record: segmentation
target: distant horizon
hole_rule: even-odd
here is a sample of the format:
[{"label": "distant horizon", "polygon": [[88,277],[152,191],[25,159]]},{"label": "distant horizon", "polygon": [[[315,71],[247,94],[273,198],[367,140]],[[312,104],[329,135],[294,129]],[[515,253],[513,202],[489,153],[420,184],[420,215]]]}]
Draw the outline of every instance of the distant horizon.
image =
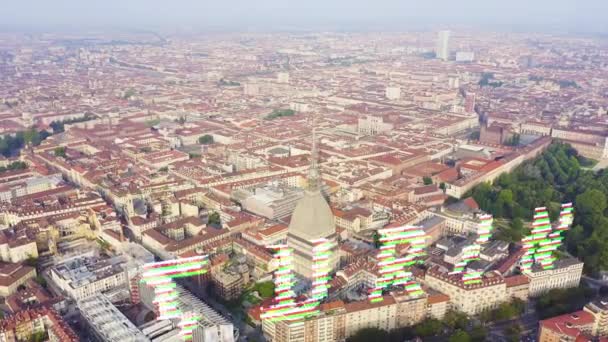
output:
[{"label": "distant horizon", "polygon": [[357,32],[424,30],[457,27],[504,32],[514,32],[594,34],[608,34],[608,24],[602,16],[608,11],[608,2],[601,0],[537,0],[533,2],[522,0],[491,2],[480,0],[429,0],[423,1],[401,0],[377,0],[372,3],[362,0],[312,0],[294,3],[278,0],[234,0],[228,3],[202,0],[176,0],[171,2],[156,0],[132,0],[128,1],[108,0],[101,2],[86,3],[76,0],[24,0],[5,4],[3,8],[4,15],[0,27],[1,31],[34,32],[70,32],[88,30],[127,30],[233,32],[253,31],[258,32],[312,31],[338,31]]},{"label": "distant horizon", "polygon": [[604,38],[608,37],[608,32],[588,31],[580,31],[529,29],[510,30],[505,28],[495,27],[491,28],[481,27],[438,26],[430,27],[379,27],[357,28],[346,28],[320,27],[316,28],[300,27],[277,27],[273,28],[253,27],[242,28],[234,27],[222,27],[218,26],[202,28],[173,28],[151,27],[97,27],[93,26],[87,27],[47,27],[31,28],[7,27],[0,25],[0,34],[54,34],[59,35],[64,34],[85,36],[93,34],[97,35],[144,34],[158,34],[172,36],[199,34],[291,34],[334,33],[339,34],[392,33],[396,34],[403,33],[424,33],[437,32],[441,30],[448,30],[457,35],[462,34],[481,32],[486,33],[546,35],[551,36]]}]

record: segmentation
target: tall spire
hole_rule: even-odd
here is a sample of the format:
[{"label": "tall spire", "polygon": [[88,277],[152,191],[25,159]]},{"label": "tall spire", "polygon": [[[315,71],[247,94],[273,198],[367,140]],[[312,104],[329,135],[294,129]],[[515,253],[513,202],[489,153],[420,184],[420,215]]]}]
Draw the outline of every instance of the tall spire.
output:
[{"label": "tall spire", "polygon": [[319,189],[320,173],[318,167],[318,150],[316,134],[316,122],[313,114],[312,119],[312,141],[311,160],[311,164],[309,169],[308,180],[308,191],[318,191]]}]

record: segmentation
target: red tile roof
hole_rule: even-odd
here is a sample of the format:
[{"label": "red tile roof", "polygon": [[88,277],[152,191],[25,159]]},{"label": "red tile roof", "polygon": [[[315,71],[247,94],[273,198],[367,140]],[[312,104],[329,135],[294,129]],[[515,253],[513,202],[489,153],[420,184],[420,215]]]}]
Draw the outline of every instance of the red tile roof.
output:
[{"label": "red tile roof", "polygon": [[515,275],[513,276],[505,277],[506,287],[511,287],[518,286],[530,283],[530,279],[524,275]]},{"label": "red tile roof", "polygon": [[463,202],[470,208],[475,210],[479,210],[480,209],[478,204],[473,197],[467,197]]},{"label": "red tile roof", "polygon": [[540,325],[542,329],[548,329],[553,331],[556,333],[572,337],[579,337],[582,333],[580,328],[594,323],[594,316],[587,312],[582,310],[576,312],[562,315],[540,321]]}]

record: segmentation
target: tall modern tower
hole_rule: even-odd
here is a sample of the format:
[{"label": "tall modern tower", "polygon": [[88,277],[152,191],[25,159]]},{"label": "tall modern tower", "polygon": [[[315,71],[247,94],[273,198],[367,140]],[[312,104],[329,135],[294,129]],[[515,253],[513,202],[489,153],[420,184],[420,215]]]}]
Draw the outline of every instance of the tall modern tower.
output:
[{"label": "tall modern tower", "polygon": [[441,30],[443,31],[439,31],[438,36],[436,51],[436,58],[441,59],[445,61],[449,59],[449,41],[450,31],[446,30]]},{"label": "tall modern tower", "polygon": [[[315,129],[313,123],[313,145],[311,153],[312,160],[308,176],[308,184],[303,198],[299,200],[292,215],[288,229],[287,242],[288,246],[293,248],[294,272],[304,277],[312,280],[313,270],[313,249],[316,241],[324,238],[335,244],[337,237],[333,213],[321,192],[320,175],[317,161],[318,155]],[[339,259],[337,245],[334,245],[329,262],[330,267],[332,271],[337,268]]]}]

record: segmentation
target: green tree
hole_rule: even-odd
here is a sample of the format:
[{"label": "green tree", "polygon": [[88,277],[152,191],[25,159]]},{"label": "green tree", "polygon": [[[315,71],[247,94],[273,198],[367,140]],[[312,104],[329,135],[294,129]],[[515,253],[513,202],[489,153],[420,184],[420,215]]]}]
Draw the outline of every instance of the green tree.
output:
[{"label": "green tree", "polygon": [[214,143],[214,139],[212,135],[206,134],[208,135],[201,136],[198,140],[199,144],[201,144],[205,145]]},{"label": "green tree", "polygon": [[54,149],[54,155],[57,157],[61,157],[65,158],[67,157],[66,152],[66,148],[64,147],[58,147]]},{"label": "green tree", "polygon": [[376,248],[380,248],[381,243],[380,242],[380,233],[379,235],[378,231],[375,231],[373,235],[373,239],[374,247]]},{"label": "green tree", "polygon": [[511,190],[509,189],[504,189],[499,192],[499,194],[498,199],[502,201],[503,201],[504,204],[508,206],[512,206],[513,202],[513,194]]},{"label": "green tree", "polygon": [[425,176],[424,175],[423,180],[424,185],[429,185],[433,184],[433,181],[431,177]]},{"label": "green tree", "polygon": [[65,131],[64,124],[63,122],[57,121],[52,121],[50,125],[53,130],[53,132],[54,134],[61,133]]},{"label": "green tree", "polygon": [[48,339],[48,333],[45,331],[40,331],[42,332],[37,332],[31,335],[30,340],[30,341],[35,342],[40,342],[44,341]]},{"label": "green tree", "polygon": [[606,195],[599,190],[595,189],[590,189],[575,197],[575,203],[576,214],[583,226],[591,226],[597,223],[598,217],[602,217],[607,206]]},{"label": "green tree", "polygon": [[[484,211],[490,212],[497,218],[531,220],[534,207],[545,206],[549,209],[550,218],[557,219],[560,203],[572,201],[575,207],[575,217],[574,228],[567,232],[565,242],[568,252],[585,262],[585,272],[596,274],[601,270],[608,270],[608,227],[607,199],[608,195],[608,168],[597,172],[582,169],[578,160],[578,152],[569,145],[561,143],[553,143],[536,159],[525,163],[508,174],[502,175],[495,180],[494,184],[484,183],[475,187],[470,193]],[[520,229],[513,223],[510,227],[499,227],[496,238],[511,242],[518,242],[528,233],[527,229]]]},{"label": "green tree", "polygon": [[422,323],[418,324],[414,329],[415,334],[422,337],[427,337],[434,336],[440,333],[442,329],[442,325],[441,322],[435,319],[425,319]]},{"label": "green tree", "polygon": [[35,146],[40,144],[41,141],[40,134],[36,129],[32,128],[30,128],[24,132],[24,140],[25,144],[31,144]]},{"label": "green tree", "polygon": [[275,287],[274,283],[271,281],[269,281],[265,282],[256,283],[253,290],[257,291],[261,298],[269,298],[273,296]]},{"label": "green tree", "polygon": [[469,321],[469,320],[466,314],[455,310],[449,310],[445,315],[443,322],[445,325],[452,329],[458,329],[465,330]]},{"label": "green tree", "polygon": [[4,157],[8,157],[10,154],[10,148],[8,143],[8,139],[0,137],[0,155],[1,153]]},{"label": "green tree", "polygon": [[270,120],[281,117],[288,116],[293,116],[295,113],[295,111],[290,109],[276,109],[265,117],[266,120]]},{"label": "green tree", "polygon": [[520,142],[520,134],[515,134],[510,137],[510,138],[506,140],[504,144],[508,146],[518,146]]},{"label": "green tree", "polygon": [[543,319],[579,310],[593,298],[595,291],[585,287],[575,287],[577,288],[561,289],[553,289],[539,297],[537,301],[536,307],[539,317]]},{"label": "green tree", "polygon": [[214,212],[208,216],[208,224],[217,226],[220,225],[221,225],[221,218],[219,214],[220,213]]},{"label": "green tree", "polygon": [[29,255],[27,259],[23,262],[28,266],[33,267],[37,267],[38,263],[38,258],[35,257],[31,255]]},{"label": "green tree", "polygon": [[134,88],[130,88],[126,91],[125,92],[123,98],[125,99],[129,99],[135,95],[136,93],[135,89]]},{"label": "green tree", "polygon": [[358,331],[352,336],[347,339],[348,342],[386,342],[388,339],[388,332],[384,330],[376,328],[365,328]]},{"label": "green tree", "polygon": [[471,337],[466,331],[460,330],[458,330],[450,336],[449,341],[450,342],[469,342],[471,341]]},{"label": "green tree", "polygon": [[515,342],[519,342],[521,338],[521,333],[522,329],[520,325],[516,323],[517,324],[513,324],[506,328],[504,332],[508,340],[508,341]]},{"label": "green tree", "polygon": [[40,285],[45,288],[47,288],[48,285],[46,279],[41,275],[37,275],[35,279],[36,282]]},{"label": "green tree", "polygon": [[21,161],[17,161],[10,164],[6,167],[2,166],[1,168],[0,166],[0,173],[6,172],[7,171],[18,170],[22,170],[27,168],[29,166],[24,162]]},{"label": "green tree", "polygon": [[497,320],[506,320],[511,319],[518,315],[518,311],[516,307],[515,307],[509,303],[501,303],[495,312],[494,318]]},{"label": "green tree", "polygon": [[483,326],[481,325],[477,325],[472,328],[472,329],[470,333],[471,339],[472,341],[477,342],[482,342],[486,340],[487,333],[487,329]]}]

